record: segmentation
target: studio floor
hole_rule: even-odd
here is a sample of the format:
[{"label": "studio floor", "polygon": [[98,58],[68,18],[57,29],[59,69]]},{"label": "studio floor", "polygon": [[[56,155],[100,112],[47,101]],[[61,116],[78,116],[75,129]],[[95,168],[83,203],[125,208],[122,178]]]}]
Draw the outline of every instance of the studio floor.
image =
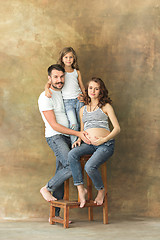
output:
[{"label": "studio floor", "polygon": [[116,218],[110,219],[109,224],[105,225],[100,221],[98,220],[90,222],[86,220],[81,220],[77,218],[73,219],[73,222],[68,229],[64,229],[61,224],[50,225],[46,219],[33,219],[29,221],[13,220],[6,220],[0,221],[0,240],[36,240],[42,240],[51,239],[57,240],[61,239],[68,240],[96,240],[98,239],[113,240],[160,240],[160,219],[154,218],[130,217]]}]

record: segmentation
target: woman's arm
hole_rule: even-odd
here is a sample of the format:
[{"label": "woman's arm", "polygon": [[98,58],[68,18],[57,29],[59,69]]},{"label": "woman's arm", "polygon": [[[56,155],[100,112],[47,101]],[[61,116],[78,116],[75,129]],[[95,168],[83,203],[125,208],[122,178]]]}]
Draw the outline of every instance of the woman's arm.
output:
[{"label": "woman's arm", "polygon": [[105,137],[101,137],[97,139],[98,140],[94,142],[94,145],[98,145],[96,146],[103,144],[105,142],[109,141],[109,140],[114,138],[114,137],[120,133],[120,128],[119,123],[115,114],[113,107],[109,104],[108,103],[103,107],[102,111],[103,109],[103,112],[107,114],[112,124],[113,128],[113,130]]}]

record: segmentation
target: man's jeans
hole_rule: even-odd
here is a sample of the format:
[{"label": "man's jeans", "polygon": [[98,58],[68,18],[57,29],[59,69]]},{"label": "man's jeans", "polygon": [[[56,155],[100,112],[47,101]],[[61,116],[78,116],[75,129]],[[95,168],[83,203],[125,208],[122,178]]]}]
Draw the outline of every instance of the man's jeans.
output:
[{"label": "man's jeans", "polygon": [[[71,129],[78,131],[79,131],[80,127],[80,123],[79,112],[81,107],[84,106],[84,103],[79,101],[77,97],[76,99],[66,99],[62,100],[64,101],[65,110],[69,121],[70,130]],[[75,140],[76,142],[77,137],[72,135],[69,137],[71,137],[71,141],[73,144]]]},{"label": "man's jeans", "polygon": [[[54,177],[52,177],[49,181],[46,186],[48,191],[53,192],[53,196],[59,200],[59,199],[63,199],[64,193],[64,181],[71,177],[72,175],[72,173],[69,166],[68,157],[68,153],[70,150],[71,145],[70,138],[70,137],[60,134],[58,134],[51,137],[47,137],[46,140],[48,144],[53,151],[56,157],[56,171]],[[56,216],[60,216],[59,215],[60,208],[56,208]]]},{"label": "man's jeans", "polygon": [[102,178],[98,169],[100,165],[107,161],[112,155],[114,151],[114,144],[115,140],[112,139],[99,146],[89,145],[85,143],[83,143],[70,151],[68,155],[68,158],[72,172],[73,179],[74,181],[74,185],[78,185],[83,184],[83,179],[80,161],[79,161],[81,156],[89,154],[93,154],[92,155],[86,163],[85,166],[85,170],[91,179],[96,189],[99,190],[103,189],[104,187],[103,183]]}]

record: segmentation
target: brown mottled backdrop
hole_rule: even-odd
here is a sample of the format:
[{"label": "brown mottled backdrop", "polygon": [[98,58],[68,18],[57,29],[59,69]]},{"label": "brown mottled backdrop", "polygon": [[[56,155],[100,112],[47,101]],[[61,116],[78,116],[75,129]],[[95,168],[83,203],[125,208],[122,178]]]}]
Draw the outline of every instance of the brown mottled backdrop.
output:
[{"label": "brown mottled backdrop", "polygon": [[[158,145],[160,130],[159,120],[160,116],[159,95],[160,86],[158,82],[160,74],[160,2],[156,0],[99,0],[78,0],[62,0],[58,1],[46,0],[1,0],[0,45],[0,92],[1,96],[0,123],[1,146],[0,151],[0,218],[17,218],[48,217],[49,207],[40,195],[39,190],[53,174],[55,169],[55,157],[44,139],[44,126],[38,110],[37,101],[39,95],[44,88],[47,78],[47,67],[57,61],[59,51],[66,46],[72,46],[78,54],[80,68],[84,83],[93,76],[99,76],[104,80],[108,88],[122,129],[121,133],[117,138],[115,154],[108,164],[109,214],[114,215],[160,216],[160,157]],[[76,190],[71,182],[70,190],[72,198],[76,194]],[[86,213],[86,209],[71,212],[76,215],[78,211]]]}]

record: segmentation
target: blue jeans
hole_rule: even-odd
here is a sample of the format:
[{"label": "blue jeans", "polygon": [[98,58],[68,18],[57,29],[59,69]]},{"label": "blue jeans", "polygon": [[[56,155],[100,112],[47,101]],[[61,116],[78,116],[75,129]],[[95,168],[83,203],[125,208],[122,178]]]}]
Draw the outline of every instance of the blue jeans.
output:
[{"label": "blue jeans", "polygon": [[[84,106],[84,103],[79,101],[77,97],[76,99],[63,99],[66,112],[69,122],[70,129],[74,129],[73,130],[79,131],[80,127],[80,124],[79,111],[82,106]],[[75,143],[73,142],[77,140],[77,137],[72,135],[70,136],[71,138],[71,142],[73,143]]]},{"label": "blue jeans", "polygon": [[68,155],[68,158],[72,172],[73,179],[74,181],[74,185],[78,185],[83,184],[83,179],[80,161],[79,161],[81,156],[89,154],[93,154],[92,155],[86,163],[85,166],[85,170],[91,179],[96,189],[99,190],[103,189],[104,187],[101,175],[98,169],[100,165],[107,161],[112,155],[114,151],[114,144],[115,140],[113,139],[98,146],[90,145],[83,143],[70,151]]},{"label": "blue jeans", "polygon": [[[48,144],[53,151],[56,157],[56,171],[54,177],[52,177],[49,181],[46,186],[48,191],[52,192],[53,196],[59,200],[59,199],[63,199],[64,193],[64,181],[71,177],[72,175],[71,171],[69,167],[68,157],[68,153],[70,150],[71,145],[70,138],[67,136],[60,134],[58,134],[51,137],[47,137],[46,140]],[[55,211],[56,216],[60,216],[59,215],[60,208],[56,208],[56,213]]]}]

